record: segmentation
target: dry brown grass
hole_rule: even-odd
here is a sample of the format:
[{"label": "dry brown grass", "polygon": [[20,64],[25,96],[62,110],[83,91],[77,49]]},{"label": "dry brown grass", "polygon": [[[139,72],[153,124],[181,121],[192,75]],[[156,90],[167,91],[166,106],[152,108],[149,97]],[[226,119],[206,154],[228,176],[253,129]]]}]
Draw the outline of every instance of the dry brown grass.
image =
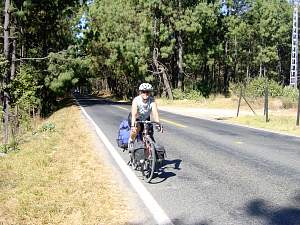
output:
[{"label": "dry brown grass", "polygon": [[[256,112],[258,116],[254,116],[246,102],[242,98],[240,110],[242,110],[244,115],[240,115],[237,119],[235,116],[237,114],[231,112],[231,116],[225,119],[234,123],[242,124],[254,127],[261,128],[273,131],[281,132],[300,136],[300,128],[295,125],[296,121],[297,109],[295,108],[285,109],[283,100],[279,98],[269,98],[269,116],[270,120],[267,124],[263,115],[264,109],[264,98],[259,98],[257,99],[247,99],[251,106]],[[237,110],[239,98],[237,96],[233,96],[230,98],[226,98],[222,96],[214,96],[200,101],[184,100],[179,100],[171,101],[163,99],[158,99],[158,106],[166,106],[170,109],[188,115],[189,113],[193,116],[213,116],[213,118],[224,118],[224,113],[229,110],[233,111]],[[209,114],[210,110],[212,114]]]},{"label": "dry brown grass", "polygon": [[[208,98],[204,98],[196,101],[197,100],[186,100],[188,99],[182,100],[173,100],[173,101],[165,99],[156,99],[158,105],[162,106],[175,107],[179,107],[208,108],[220,108],[233,109],[237,107],[238,101],[238,97],[226,98],[223,96],[219,95],[217,96],[212,96]],[[242,107],[246,105],[246,104],[242,102]]]},{"label": "dry brown grass", "polygon": [[[157,103],[161,106],[176,107],[183,107],[204,108],[227,109],[237,109],[238,105],[239,97],[237,96],[233,96],[229,98],[225,98],[225,97],[221,95],[211,96],[208,98],[204,98],[198,101],[192,100],[173,100],[173,101],[165,99],[156,99]],[[269,98],[269,109],[276,111],[296,111],[295,107],[288,110],[284,109],[283,101],[279,98]],[[264,98],[260,98],[254,99],[246,98],[253,109],[259,110],[263,109],[264,105]],[[251,110],[247,104],[244,99],[241,99],[241,110]]]},{"label": "dry brown grass", "polygon": [[75,106],[71,106],[60,110],[50,117],[46,122],[55,124],[55,132],[43,131],[38,132],[34,135],[29,135],[27,141],[20,146],[21,150],[10,154],[4,158],[0,158],[0,224],[64,224],[69,225],[76,224],[126,224],[130,216],[129,212],[127,199],[117,182],[113,180],[114,176],[110,169],[96,153],[93,149],[92,135],[81,117],[79,109]]},{"label": "dry brown grass", "polygon": [[288,115],[272,113],[269,116],[269,121],[267,124],[265,117],[261,116],[241,116],[237,118],[231,118],[230,121],[234,123],[242,124],[247,125],[253,127],[262,128],[267,130],[280,132],[282,133],[295,135],[300,136],[300,127],[296,127],[296,115],[292,116],[287,114]]}]

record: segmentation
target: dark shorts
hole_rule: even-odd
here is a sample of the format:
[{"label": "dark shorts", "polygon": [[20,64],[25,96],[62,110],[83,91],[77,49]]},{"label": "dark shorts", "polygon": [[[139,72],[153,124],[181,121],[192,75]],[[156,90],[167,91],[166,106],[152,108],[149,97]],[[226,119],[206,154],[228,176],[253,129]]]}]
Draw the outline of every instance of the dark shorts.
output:
[{"label": "dark shorts", "polygon": [[[152,136],[154,132],[153,126],[151,123],[150,127],[149,134]],[[128,120],[130,127],[131,125],[131,114],[132,116],[131,111],[128,116]],[[144,124],[140,124],[140,129],[141,127],[140,132],[141,135],[144,129]],[[145,120],[150,121],[150,116]],[[140,121],[139,117],[138,119],[137,117],[136,121]]]}]

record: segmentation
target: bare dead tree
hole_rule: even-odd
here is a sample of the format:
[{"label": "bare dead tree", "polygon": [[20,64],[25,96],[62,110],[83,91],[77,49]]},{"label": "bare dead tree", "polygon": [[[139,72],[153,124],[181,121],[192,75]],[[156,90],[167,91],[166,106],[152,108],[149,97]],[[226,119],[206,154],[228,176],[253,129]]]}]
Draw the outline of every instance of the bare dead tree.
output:
[{"label": "bare dead tree", "polygon": [[173,100],[173,96],[170,84],[167,73],[167,69],[163,64],[158,61],[158,49],[156,48],[154,48],[153,53],[153,63],[155,70],[156,73],[162,76],[162,81],[163,79],[164,86],[168,95],[169,99]]}]

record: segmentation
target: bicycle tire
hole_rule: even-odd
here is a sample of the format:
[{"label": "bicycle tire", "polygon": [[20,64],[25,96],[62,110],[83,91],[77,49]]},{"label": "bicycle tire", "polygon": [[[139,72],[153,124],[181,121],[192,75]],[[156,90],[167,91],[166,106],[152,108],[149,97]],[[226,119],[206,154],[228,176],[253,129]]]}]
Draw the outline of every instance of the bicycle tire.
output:
[{"label": "bicycle tire", "polygon": [[153,178],[156,166],[156,160],[155,147],[153,142],[151,141],[149,142],[150,148],[150,156],[149,154],[146,160],[145,158],[145,160],[142,171],[143,176],[146,182],[149,183],[152,179]]}]

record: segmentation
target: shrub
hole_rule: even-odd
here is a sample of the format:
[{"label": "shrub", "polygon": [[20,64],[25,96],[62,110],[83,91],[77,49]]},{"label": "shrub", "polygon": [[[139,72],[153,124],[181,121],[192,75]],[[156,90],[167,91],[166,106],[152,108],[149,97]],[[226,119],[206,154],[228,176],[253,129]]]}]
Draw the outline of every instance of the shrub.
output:
[{"label": "shrub", "polygon": [[249,97],[255,98],[260,97],[264,95],[265,87],[265,79],[263,78],[256,78],[252,80],[246,85],[245,94],[248,98]]},{"label": "shrub", "polygon": [[203,98],[202,94],[200,94],[202,93],[196,90],[191,90],[187,92],[186,91],[185,97],[186,95],[186,99],[191,100],[199,100]]},{"label": "shrub", "polygon": [[283,89],[283,95],[282,95],[284,98],[288,98],[292,100],[293,101],[297,102],[299,93],[297,89],[290,86],[285,86]]},{"label": "shrub", "polygon": [[173,96],[174,99],[177,100],[181,100],[185,99],[185,93],[180,90],[180,89],[177,88],[172,90]]},{"label": "shrub", "polygon": [[41,132],[54,132],[55,130],[55,124],[51,123],[53,122],[50,122],[43,124],[41,128],[40,129]]},{"label": "shrub", "polygon": [[[296,107],[297,105],[298,98],[299,94],[297,89],[290,86],[287,86],[283,87],[273,80],[269,80],[268,82],[269,88],[269,96],[274,97],[280,97],[282,101],[283,108],[287,108],[285,109]],[[260,77],[252,79],[247,85],[244,91],[245,95],[250,98],[254,98],[263,97],[265,93],[265,87],[266,83],[265,78],[258,78]],[[239,95],[240,85],[241,84],[235,83],[230,83],[230,92],[231,92],[236,95]]]},{"label": "shrub", "polygon": [[[265,78],[260,77],[252,79],[249,83],[248,82],[244,91],[244,92],[247,97],[254,98],[261,97],[265,95],[265,92],[266,82]],[[283,90],[282,86],[277,83],[276,81],[272,80],[268,80],[269,94],[270,96],[275,97],[282,96],[283,94]],[[240,84],[238,84],[230,83],[230,91],[237,95],[238,94],[240,89],[239,88]]]},{"label": "shrub", "polygon": [[185,100],[183,99],[192,100],[197,100],[195,101],[202,99],[203,97],[201,93],[202,92],[200,92],[196,90],[186,90],[183,92],[179,89],[173,89],[173,96],[175,100]]},{"label": "shrub", "polygon": [[299,93],[297,89],[290,86],[285,86],[283,89],[282,101],[283,107],[283,108],[287,109],[295,107],[297,107],[297,102]]},{"label": "shrub", "polygon": [[283,87],[277,83],[277,82],[273,80],[269,80],[268,84],[269,86],[269,92],[270,96],[274,97],[278,97],[283,95]]}]

